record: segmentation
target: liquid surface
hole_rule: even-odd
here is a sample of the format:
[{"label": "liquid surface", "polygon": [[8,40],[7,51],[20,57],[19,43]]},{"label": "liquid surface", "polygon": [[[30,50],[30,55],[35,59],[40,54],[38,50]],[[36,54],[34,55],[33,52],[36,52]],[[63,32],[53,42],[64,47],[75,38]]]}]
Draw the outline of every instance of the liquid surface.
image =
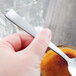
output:
[{"label": "liquid surface", "polygon": [[[44,56],[41,63],[41,70],[42,76],[71,76],[68,70],[67,63],[63,58],[51,50],[49,50]],[[72,58],[76,57],[76,51],[72,49],[68,48],[60,48],[68,57]]]}]

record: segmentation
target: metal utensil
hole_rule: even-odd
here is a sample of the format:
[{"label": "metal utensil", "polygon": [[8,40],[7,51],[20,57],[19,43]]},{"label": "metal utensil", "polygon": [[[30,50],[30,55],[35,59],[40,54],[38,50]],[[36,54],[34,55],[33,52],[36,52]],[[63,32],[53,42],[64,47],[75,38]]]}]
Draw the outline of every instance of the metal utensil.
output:
[{"label": "metal utensil", "polygon": [[[35,29],[29,24],[21,17],[12,9],[8,12],[7,12],[5,16],[11,21],[19,27],[21,28],[28,33],[34,37],[38,34],[37,33]],[[76,76],[76,71],[75,73],[76,69],[76,58],[70,59],[67,55],[63,54],[65,53],[63,52],[55,45],[51,42],[50,41],[49,48],[50,48],[55,52],[61,56],[66,60],[68,64],[68,68],[70,73],[72,76]]]}]

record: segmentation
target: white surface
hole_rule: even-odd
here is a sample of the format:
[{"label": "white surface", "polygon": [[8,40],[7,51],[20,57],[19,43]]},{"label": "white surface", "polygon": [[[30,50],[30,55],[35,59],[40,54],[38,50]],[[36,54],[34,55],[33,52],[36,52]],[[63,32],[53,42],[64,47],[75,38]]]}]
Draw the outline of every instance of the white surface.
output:
[{"label": "white surface", "polygon": [[0,34],[0,38],[4,38],[3,37],[13,33],[17,33],[20,32],[18,33],[23,32],[24,33],[21,29],[17,27],[4,17],[4,16],[1,12],[2,11],[8,10],[12,8],[13,9],[21,16],[25,19],[25,21],[32,25],[33,27],[37,27],[35,26],[39,27],[43,26],[44,28],[45,24],[44,26],[45,22],[44,20],[45,14],[46,13],[44,13],[47,8],[48,2],[50,0],[45,1],[47,0],[0,0],[0,29],[1,30]]}]

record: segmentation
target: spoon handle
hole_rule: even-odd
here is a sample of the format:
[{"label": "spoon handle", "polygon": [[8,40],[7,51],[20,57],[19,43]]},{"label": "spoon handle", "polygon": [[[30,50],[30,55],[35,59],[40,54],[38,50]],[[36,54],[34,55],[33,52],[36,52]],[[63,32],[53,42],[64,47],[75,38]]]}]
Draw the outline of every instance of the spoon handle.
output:
[{"label": "spoon handle", "polygon": [[[12,9],[8,12],[7,12],[5,16],[11,21],[25,31],[34,37],[38,34],[37,33],[35,29],[29,24],[21,17]],[[49,48],[51,49],[55,52],[61,56],[62,56],[67,62],[70,58],[63,53],[60,49],[51,42],[50,41]]]},{"label": "spoon handle", "polygon": [[54,44],[51,42],[50,41],[49,48],[51,49],[55,52],[61,56],[68,62],[69,62],[70,58],[62,51]]}]

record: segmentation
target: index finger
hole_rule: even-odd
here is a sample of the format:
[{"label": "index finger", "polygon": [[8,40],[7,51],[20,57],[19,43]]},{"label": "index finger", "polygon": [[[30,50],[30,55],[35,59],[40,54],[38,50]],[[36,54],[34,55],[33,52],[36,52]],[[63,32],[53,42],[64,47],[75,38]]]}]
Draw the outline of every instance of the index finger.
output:
[{"label": "index finger", "polygon": [[29,35],[23,34],[15,34],[8,36],[1,40],[4,42],[7,42],[7,44],[10,44],[15,51],[18,51],[26,47],[30,44],[33,39],[33,37]]}]

